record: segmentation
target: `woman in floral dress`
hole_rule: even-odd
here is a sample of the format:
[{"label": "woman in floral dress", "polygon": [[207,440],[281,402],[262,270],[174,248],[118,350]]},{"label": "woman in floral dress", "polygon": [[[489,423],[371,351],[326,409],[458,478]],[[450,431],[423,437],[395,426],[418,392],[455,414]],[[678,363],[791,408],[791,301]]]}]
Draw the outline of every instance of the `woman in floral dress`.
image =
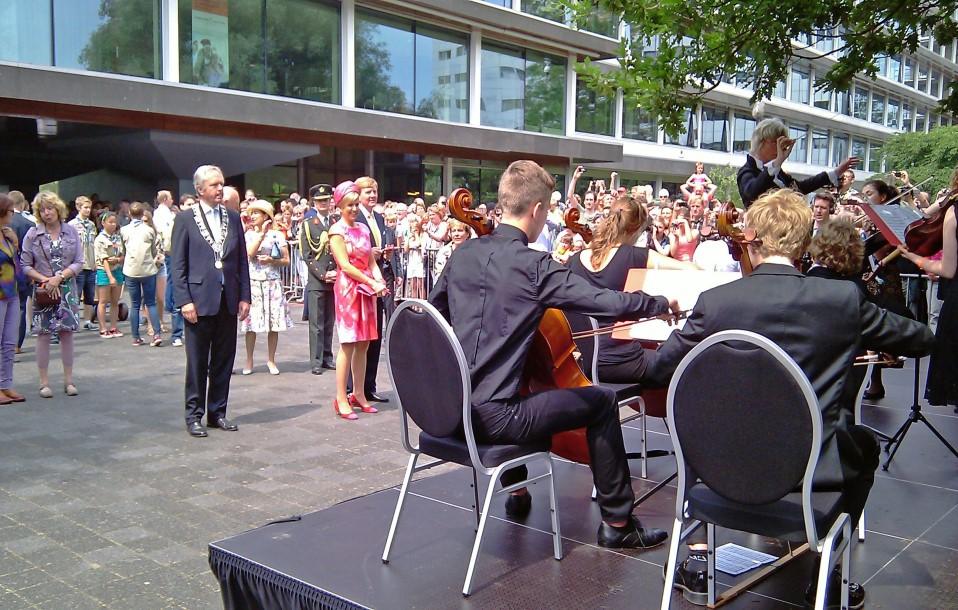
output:
[{"label": "woman in floral dress", "polygon": [[267,333],[267,367],[271,375],[278,375],[280,371],[274,361],[278,344],[278,333],[292,326],[280,276],[280,269],[289,265],[290,259],[287,241],[280,232],[271,229],[274,211],[271,204],[263,199],[248,204],[247,211],[250,217],[250,228],[245,235],[249,264],[251,299],[249,315],[241,324],[241,330],[245,332],[246,354],[246,365],[242,372],[246,376],[252,373],[254,352],[257,333]]},{"label": "woman in floral dress", "polygon": [[[378,338],[376,297],[386,294],[386,284],[372,252],[370,230],[358,221],[360,189],[350,180],[337,186],[333,197],[343,217],[329,229],[331,251],[339,269],[334,289],[337,332],[340,344],[336,365],[336,378],[337,392],[333,404],[335,413],[344,419],[355,420],[357,416],[349,405],[346,390],[347,380],[352,371],[353,378],[361,380],[365,377],[366,353],[370,341]],[[357,383],[354,389],[355,400],[364,413],[376,413],[377,409],[371,405],[362,389],[362,383]]]},{"label": "woman in floral dress", "polygon": [[40,380],[40,395],[45,398],[52,398],[48,374],[51,336],[55,333],[59,335],[64,377],[64,392],[71,397],[79,394],[73,382],[74,343],[73,337],[79,326],[78,308],[79,302],[75,279],[82,269],[84,260],[83,247],[78,233],[74,227],[66,223],[67,210],[63,201],[54,193],[42,190],[35,198],[32,205],[34,215],[38,220],[37,226],[29,230],[25,236],[21,257],[23,272],[37,284],[36,290],[44,292],[54,297],[56,301],[54,305],[42,307],[34,299],[33,322],[38,331],[37,346],[37,362]]}]

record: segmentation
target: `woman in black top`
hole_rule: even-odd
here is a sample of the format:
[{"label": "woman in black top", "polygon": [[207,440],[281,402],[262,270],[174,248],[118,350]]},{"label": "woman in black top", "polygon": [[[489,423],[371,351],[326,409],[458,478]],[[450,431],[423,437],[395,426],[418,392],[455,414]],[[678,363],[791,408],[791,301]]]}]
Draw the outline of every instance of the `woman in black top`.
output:
[{"label": "woman in black top", "polygon": [[[689,270],[699,269],[695,264],[675,260],[644,247],[633,246],[640,233],[644,230],[648,216],[646,210],[630,196],[620,196],[611,206],[609,216],[596,227],[590,247],[569,259],[568,266],[572,272],[583,277],[596,287],[623,291],[630,268]],[[598,372],[601,381],[615,383],[637,383],[645,373],[647,359],[639,342],[616,340],[607,335],[600,335],[598,345]],[[613,324],[616,320],[596,317],[600,327]]]}]

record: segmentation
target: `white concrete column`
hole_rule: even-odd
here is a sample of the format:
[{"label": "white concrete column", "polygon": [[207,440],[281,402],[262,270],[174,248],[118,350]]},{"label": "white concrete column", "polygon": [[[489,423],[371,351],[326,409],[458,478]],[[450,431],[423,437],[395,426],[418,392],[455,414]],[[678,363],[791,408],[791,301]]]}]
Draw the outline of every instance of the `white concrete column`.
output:
[{"label": "white concrete column", "polygon": [[479,28],[473,28],[470,39],[469,58],[470,73],[469,84],[469,124],[474,125],[481,125],[481,89],[482,71],[481,58],[482,30]]},{"label": "white concrete column", "polygon": [[161,13],[161,41],[160,45],[161,61],[161,78],[166,81],[173,82],[179,82],[180,78],[179,67],[179,57],[178,0],[162,0],[160,9]]},{"label": "white concrete column", "polygon": [[448,197],[452,190],[453,178],[453,174],[452,157],[443,157],[442,174],[442,195],[446,195]]},{"label": "white concrete column", "polygon": [[516,11],[521,11],[521,0],[512,0],[512,9]]},{"label": "white concrete column", "polygon": [[622,139],[623,135],[624,98],[623,90],[617,89],[615,97],[614,108],[614,119],[613,134],[615,138]]},{"label": "white concrete column", "polygon": [[565,133],[567,137],[573,136],[575,132],[576,90],[576,74],[574,66],[577,61],[577,57],[574,53],[570,53],[567,57],[566,78],[565,115]]},{"label": "white concrete column", "polygon": [[345,107],[355,107],[355,16],[355,0],[342,0],[341,5],[341,85],[342,95],[341,104]]}]

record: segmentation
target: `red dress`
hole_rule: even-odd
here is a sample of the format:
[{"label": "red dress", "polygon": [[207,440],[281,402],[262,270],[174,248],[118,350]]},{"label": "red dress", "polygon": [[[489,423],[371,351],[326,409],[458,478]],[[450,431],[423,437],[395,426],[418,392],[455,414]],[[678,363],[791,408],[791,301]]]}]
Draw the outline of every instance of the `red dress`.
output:
[{"label": "red dress", "polygon": [[[336,321],[336,328],[340,343],[351,343],[378,339],[376,297],[364,295],[357,290],[358,282],[340,270],[334,286]],[[329,229],[330,235],[339,235],[344,238],[350,264],[371,277],[369,263],[371,248],[371,237],[369,229],[363,224],[356,222],[351,228],[341,219]]]}]

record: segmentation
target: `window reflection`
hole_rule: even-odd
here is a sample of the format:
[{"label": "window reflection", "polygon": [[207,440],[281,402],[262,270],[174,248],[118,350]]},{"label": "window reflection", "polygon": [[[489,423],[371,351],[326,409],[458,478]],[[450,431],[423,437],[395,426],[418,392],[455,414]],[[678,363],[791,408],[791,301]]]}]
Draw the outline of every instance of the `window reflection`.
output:
[{"label": "window reflection", "polygon": [[626,138],[647,141],[656,142],[658,134],[657,123],[655,119],[650,113],[639,107],[634,99],[626,98],[623,102],[623,137]]},{"label": "window reflection", "polygon": [[727,111],[707,106],[703,106],[702,111],[702,139],[701,148],[712,150],[723,151],[727,150],[728,115]]},{"label": "window reflection", "polygon": [[752,133],[756,125],[756,121],[750,117],[736,114],[734,121],[734,131],[733,152],[747,152],[750,150]]},{"label": "window reflection", "polygon": [[808,128],[805,126],[789,126],[789,138],[796,140],[791,154],[790,159],[796,162],[803,163],[807,163],[808,143]]},{"label": "window reflection", "polygon": [[529,50],[516,49],[493,44],[484,44],[482,49],[481,102],[481,124],[491,126],[555,134],[564,133],[565,77],[566,65],[563,59]]},{"label": "window reflection", "polygon": [[687,147],[696,147],[697,142],[696,113],[686,108],[684,112],[683,129],[677,136],[673,137],[666,134],[665,143]]},{"label": "window reflection", "polygon": [[591,90],[582,79],[577,79],[576,118],[576,131],[602,135],[613,135],[614,129],[614,95],[610,96]]}]

